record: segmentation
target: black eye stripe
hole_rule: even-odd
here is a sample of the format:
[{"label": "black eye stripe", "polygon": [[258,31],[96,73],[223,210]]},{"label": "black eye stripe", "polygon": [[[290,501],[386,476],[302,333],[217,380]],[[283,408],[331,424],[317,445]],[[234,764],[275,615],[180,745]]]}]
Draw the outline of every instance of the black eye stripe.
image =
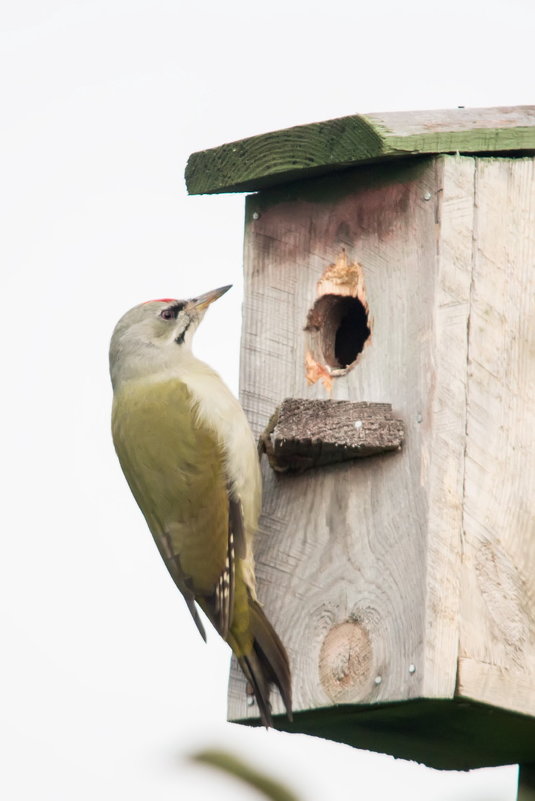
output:
[{"label": "black eye stripe", "polygon": [[186,303],[181,301],[177,301],[177,302],[166,308],[161,311],[160,315],[162,318],[167,320],[176,319],[180,311],[185,307]]}]

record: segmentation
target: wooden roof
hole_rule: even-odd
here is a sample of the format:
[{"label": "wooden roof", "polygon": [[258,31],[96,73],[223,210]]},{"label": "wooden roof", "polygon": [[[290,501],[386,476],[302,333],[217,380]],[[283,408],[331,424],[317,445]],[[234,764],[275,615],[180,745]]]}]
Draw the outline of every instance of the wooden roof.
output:
[{"label": "wooden roof", "polygon": [[185,175],[188,193],[195,194],[254,191],[363,164],[397,158],[443,153],[499,155],[527,155],[535,152],[535,106],[507,107],[359,114],[263,134],[192,154],[188,161]]}]

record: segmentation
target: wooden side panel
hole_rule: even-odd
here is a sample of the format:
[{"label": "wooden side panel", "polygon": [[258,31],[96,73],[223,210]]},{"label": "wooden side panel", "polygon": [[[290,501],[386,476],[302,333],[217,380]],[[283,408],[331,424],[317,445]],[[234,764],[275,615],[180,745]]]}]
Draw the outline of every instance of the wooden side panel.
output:
[{"label": "wooden side panel", "polygon": [[477,160],[475,240],[469,343],[469,366],[462,592],[462,621],[458,694],[535,715],[535,458],[535,286],[535,159],[481,159]]},{"label": "wooden side panel", "polygon": [[475,163],[473,158],[442,156],[437,161],[443,168],[441,189],[437,211],[437,274],[436,291],[433,301],[433,320],[428,334],[432,337],[434,380],[431,388],[431,414],[423,444],[421,469],[429,494],[429,505],[426,589],[425,666],[424,696],[429,698],[454,695],[458,659],[450,659],[458,650],[459,626],[461,542],[462,538],[462,505],[466,419],[466,372],[468,337],[467,332],[471,276]]},{"label": "wooden side panel", "polygon": [[[404,420],[407,435],[402,451],[353,463],[331,466],[299,475],[275,475],[264,458],[264,507],[256,551],[259,596],[288,649],[294,676],[295,709],[301,710],[343,703],[373,703],[429,696],[453,697],[458,645],[457,617],[460,538],[465,386],[467,305],[469,282],[464,254],[472,212],[464,193],[473,173],[472,159],[438,159],[357,171],[248,198],[245,249],[246,294],[242,346],[242,401],[256,434],[260,434],[277,405],[286,397],[320,398],[391,403],[395,414]],[[306,322],[322,275],[345,248],[348,262],[361,264],[371,335],[352,370],[333,379],[331,394],[320,381],[310,386],[305,378]],[[256,715],[256,708],[246,708],[243,679],[232,669],[229,715],[234,720]],[[449,233],[441,250],[439,243],[440,214],[448,219]],[[450,601],[442,589],[445,574],[453,575]],[[428,531],[438,541],[429,546]],[[429,516],[429,498],[436,506]]]}]

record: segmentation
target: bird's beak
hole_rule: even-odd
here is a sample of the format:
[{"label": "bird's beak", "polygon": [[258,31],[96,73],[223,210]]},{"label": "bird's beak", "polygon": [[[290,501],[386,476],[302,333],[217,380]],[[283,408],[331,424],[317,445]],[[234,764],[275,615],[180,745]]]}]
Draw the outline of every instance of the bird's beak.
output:
[{"label": "bird's beak", "polygon": [[208,292],[196,298],[189,300],[187,304],[187,308],[200,310],[204,310],[212,303],[228,291],[232,285],[228,285]]}]

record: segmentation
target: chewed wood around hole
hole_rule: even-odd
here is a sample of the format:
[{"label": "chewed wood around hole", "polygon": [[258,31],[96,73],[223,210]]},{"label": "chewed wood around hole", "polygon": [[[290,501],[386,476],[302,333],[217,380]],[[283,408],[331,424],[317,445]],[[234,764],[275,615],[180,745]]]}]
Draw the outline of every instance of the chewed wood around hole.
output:
[{"label": "chewed wood around hole", "polygon": [[364,271],[361,264],[349,260],[346,251],[342,249],[334,262],[327,267],[316,284],[316,299],[309,310],[304,330],[307,338],[306,345],[305,367],[307,383],[312,384],[321,380],[329,392],[332,387],[332,381],[335,377],[345,375],[355,364],[371,334],[371,325],[364,283]]}]

